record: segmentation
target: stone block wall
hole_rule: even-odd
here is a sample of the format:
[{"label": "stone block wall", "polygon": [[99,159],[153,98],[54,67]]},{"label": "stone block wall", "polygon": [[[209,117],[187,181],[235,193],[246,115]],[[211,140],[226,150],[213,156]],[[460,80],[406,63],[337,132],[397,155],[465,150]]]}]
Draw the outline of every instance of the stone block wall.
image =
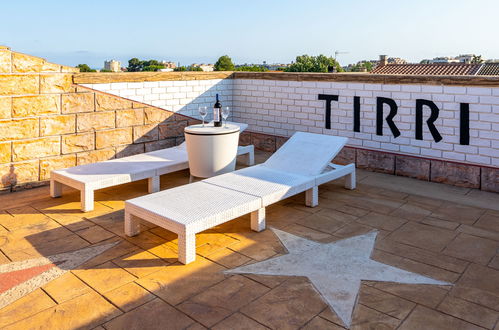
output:
[{"label": "stone block wall", "polygon": [[73,75],[78,69],[49,63],[43,59],[14,52],[3,46],[0,50],[0,192],[12,191],[22,187],[31,187],[47,183],[51,170],[136,154],[176,145],[183,141],[182,128],[195,120],[159,108],[79,86],[73,84]]}]

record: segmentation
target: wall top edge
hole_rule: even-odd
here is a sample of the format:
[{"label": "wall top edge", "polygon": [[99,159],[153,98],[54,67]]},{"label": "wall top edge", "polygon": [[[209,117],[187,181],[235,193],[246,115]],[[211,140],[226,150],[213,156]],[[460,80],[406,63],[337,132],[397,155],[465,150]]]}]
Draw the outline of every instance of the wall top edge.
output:
[{"label": "wall top edge", "polygon": [[196,80],[225,79],[232,77],[233,72],[219,71],[214,72],[130,72],[108,73],[78,73],[74,75],[73,82],[77,84],[95,84],[106,83],[129,82],[165,81]]},{"label": "wall top edge", "polygon": [[112,73],[74,73],[73,80],[75,84],[91,84],[127,82],[164,81],[197,80],[224,79],[252,79],[288,81],[342,82],[349,83],[395,84],[451,85],[468,86],[499,87],[499,77],[493,76],[446,76],[424,75],[387,75],[363,73],[302,73],[280,72],[241,72],[217,71],[213,72],[134,72]]},{"label": "wall top edge", "polygon": [[499,76],[447,76],[425,75],[395,75],[381,74],[359,73],[311,73],[271,72],[233,72],[232,79],[257,79],[270,80],[293,81],[337,82],[356,83],[391,84],[415,84],[438,85],[484,86],[489,87],[499,87]]}]

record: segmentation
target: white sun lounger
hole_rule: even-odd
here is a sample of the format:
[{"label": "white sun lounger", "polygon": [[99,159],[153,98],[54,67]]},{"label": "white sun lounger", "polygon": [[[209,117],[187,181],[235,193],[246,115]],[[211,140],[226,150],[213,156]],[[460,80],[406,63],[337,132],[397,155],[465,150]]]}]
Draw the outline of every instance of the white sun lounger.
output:
[{"label": "white sun lounger", "polygon": [[[50,186],[50,195],[53,197],[60,197],[62,193],[62,186],[67,185],[80,191],[81,197],[81,210],[85,212],[94,210],[94,190],[101,189],[148,178],[148,192],[151,193],[160,191],[160,176],[166,174],[181,170],[188,169],[188,159],[185,142],[178,146],[136,155],[89,164],[82,165],[64,169],[51,171]],[[254,145],[238,146],[237,156],[246,156],[244,161],[246,165],[254,165]],[[243,124],[233,123],[241,126],[241,131],[247,127],[247,124]]]},{"label": "white sun lounger", "polygon": [[346,188],[355,189],[355,164],[343,166],[330,163],[347,142],[347,138],[297,132],[285,144],[264,163],[204,180],[195,184],[187,185],[125,201],[125,233],[129,236],[137,235],[140,231],[140,218],[178,234],[179,261],[185,264],[195,260],[195,234],[248,213],[251,213],[251,230],[258,231],[265,229],[265,207],[306,190],[306,205],[313,207],[318,204],[318,185],[347,175]]}]

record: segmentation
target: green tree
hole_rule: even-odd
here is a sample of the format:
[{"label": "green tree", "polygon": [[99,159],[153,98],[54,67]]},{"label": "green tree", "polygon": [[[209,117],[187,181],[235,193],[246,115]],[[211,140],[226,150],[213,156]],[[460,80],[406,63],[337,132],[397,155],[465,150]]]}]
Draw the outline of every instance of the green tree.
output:
[{"label": "green tree", "polygon": [[252,65],[253,66],[242,65],[244,66],[239,66],[235,68],[235,71],[242,71],[259,72],[264,72],[269,70],[264,66]]},{"label": "green tree", "polygon": [[79,64],[75,67],[80,69],[80,72],[96,72],[96,70],[95,69],[91,69],[87,64]]},{"label": "green tree", "polygon": [[235,67],[231,59],[228,55],[223,55],[225,56],[221,56],[217,61],[214,66],[214,70],[217,71],[234,71]]},{"label": "green tree", "polygon": [[142,71],[143,67],[143,61],[142,61],[137,58],[133,58],[128,61],[128,65],[127,70],[129,72],[135,72]]},{"label": "green tree", "polygon": [[324,55],[313,56],[305,55],[297,56],[295,62],[285,69],[286,72],[340,72],[344,71],[337,61],[332,57],[328,57]]},{"label": "green tree", "polygon": [[103,68],[99,71],[102,72],[113,72],[113,71],[105,69],[106,68]]},{"label": "green tree", "polygon": [[484,62],[484,60],[483,60],[481,55],[473,55],[473,57],[471,61],[472,64],[480,64]]}]

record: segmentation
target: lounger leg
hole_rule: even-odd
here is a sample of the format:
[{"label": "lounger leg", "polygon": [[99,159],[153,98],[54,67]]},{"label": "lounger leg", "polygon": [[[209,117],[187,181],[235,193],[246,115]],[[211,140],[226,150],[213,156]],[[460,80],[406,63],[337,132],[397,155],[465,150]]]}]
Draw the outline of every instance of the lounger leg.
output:
[{"label": "lounger leg", "polygon": [[91,189],[82,189],[81,192],[81,210],[84,212],[92,211],[94,208],[94,191]]},{"label": "lounger leg", "polygon": [[318,186],[314,186],[314,187],[306,191],[306,200],[305,202],[306,206],[313,207],[317,206],[318,204]]},{"label": "lounger leg", "polygon": [[62,183],[58,182],[53,179],[51,179],[50,184],[50,196],[55,198],[56,197],[61,197],[62,193]]},{"label": "lounger leg", "polygon": [[252,144],[251,147],[250,151],[247,156],[247,161],[246,165],[251,166],[253,166],[255,164],[254,153],[254,147]]},{"label": "lounger leg", "polygon": [[190,175],[189,179],[189,183],[192,183],[194,180],[194,176]]},{"label": "lounger leg", "polygon": [[139,218],[127,212],[125,212],[125,217],[124,230],[126,235],[131,237],[132,236],[138,235],[140,232],[140,222]]},{"label": "lounger leg", "polygon": [[191,262],[195,261],[196,255],[196,241],[195,234],[188,233],[183,233],[178,235],[178,257],[179,261],[183,264],[187,264]]},{"label": "lounger leg", "polygon": [[356,175],[355,170],[350,174],[345,177],[345,188],[352,190],[356,188]]},{"label": "lounger leg", "polygon": [[266,226],[265,217],[265,208],[261,208],[257,210],[252,212],[251,213],[251,229],[254,231],[259,232],[264,230]]},{"label": "lounger leg", "polygon": [[160,190],[160,177],[158,176],[153,176],[155,177],[148,178],[148,192],[151,193],[159,192]]}]

